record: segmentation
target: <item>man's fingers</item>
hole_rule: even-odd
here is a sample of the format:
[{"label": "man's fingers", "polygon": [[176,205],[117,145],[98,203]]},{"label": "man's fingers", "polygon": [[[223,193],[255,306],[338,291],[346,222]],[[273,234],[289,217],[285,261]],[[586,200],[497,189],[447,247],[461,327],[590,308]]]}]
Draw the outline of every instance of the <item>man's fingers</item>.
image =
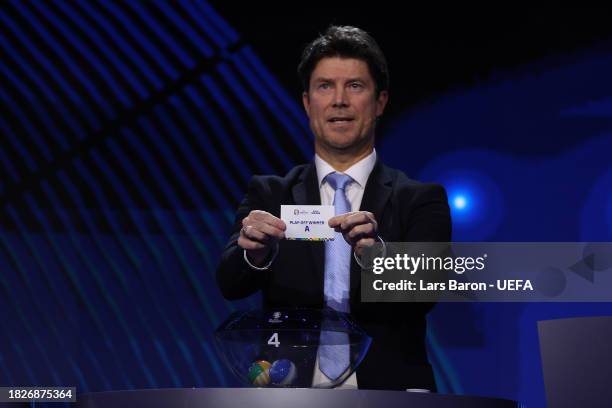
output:
[{"label": "man's fingers", "polygon": [[[264,234],[270,238],[279,239],[284,239],[284,230],[278,228],[265,222],[253,221],[250,226],[249,230],[255,230]],[[245,228],[247,227],[242,227]]]},{"label": "man's fingers", "polygon": [[341,230],[346,231],[352,228],[356,225],[362,224],[371,223],[377,228],[377,223],[372,213],[364,211],[359,211],[361,212],[347,213],[345,219],[341,222],[340,227]]},{"label": "man's fingers", "polygon": [[370,212],[364,211],[358,211],[356,212],[351,212],[343,214],[330,218],[328,222],[329,226],[338,230],[345,231],[351,228],[355,225],[367,223],[372,223],[375,225],[377,225],[374,215]]},{"label": "man's fingers", "polygon": [[362,239],[371,238],[375,238],[377,234],[377,230],[378,226],[373,213],[365,211],[359,211],[339,215],[331,218],[327,223],[338,232],[342,233],[344,238],[351,246],[355,247],[357,242]]},{"label": "man's fingers", "polygon": [[264,233],[260,231],[254,227],[249,225],[242,228],[241,235],[242,235],[246,238],[253,241],[257,241],[262,243],[265,244],[269,241],[270,238]]},{"label": "man's fingers", "polygon": [[265,244],[269,244],[270,241],[278,239],[284,239],[284,232],[286,228],[285,222],[267,212],[259,210],[253,210],[242,221],[242,226],[241,237],[244,233],[245,238]]},{"label": "man's fingers", "polygon": [[346,234],[350,241],[355,242],[362,237],[371,237],[376,235],[376,229],[375,225],[371,223],[366,223],[368,224],[363,224],[357,225],[350,229],[347,234]]},{"label": "man's fingers", "polygon": [[346,213],[344,214],[338,215],[333,217],[328,220],[328,224],[331,228],[335,228],[339,226],[350,213]]},{"label": "man's fingers", "polygon": [[[245,218],[249,220],[249,221],[266,223],[282,231],[286,230],[286,225],[284,221],[279,218],[274,216],[267,212],[259,210],[254,210],[250,212],[249,216]],[[244,219],[243,223],[244,226]]]}]

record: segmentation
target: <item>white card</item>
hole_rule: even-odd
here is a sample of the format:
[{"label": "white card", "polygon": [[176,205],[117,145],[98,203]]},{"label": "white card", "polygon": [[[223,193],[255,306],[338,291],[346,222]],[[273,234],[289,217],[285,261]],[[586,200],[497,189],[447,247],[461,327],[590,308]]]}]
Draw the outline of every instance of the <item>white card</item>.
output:
[{"label": "white card", "polygon": [[286,239],[291,240],[301,240],[320,241],[333,240],[335,236],[335,230],[328,226],[328,222],[335,214],[334,206],[328,205],[281,205],[281,218],[285,223],[287,228],[285,232]]}]

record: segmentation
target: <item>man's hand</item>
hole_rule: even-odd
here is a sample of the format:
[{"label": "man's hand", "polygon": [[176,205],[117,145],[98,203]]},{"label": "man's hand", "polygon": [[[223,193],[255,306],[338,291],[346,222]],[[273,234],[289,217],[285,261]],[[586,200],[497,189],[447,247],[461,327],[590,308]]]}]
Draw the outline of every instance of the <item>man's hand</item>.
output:
[{"label": "man's hand", "polygon": [[363,253],[364,248],[374,245],[378,238],[377,231],[377,223],[374,216],[371,212],[363,211],[356,211],[343,214],[333,217],[328,222],[329,226],[342,233],[344,238],[354,250],[357,256],[361,257]]},{"label": "man's hand", "polygon": [[242,221],[242,228],[237,242],[239,246],[247,251],[247,255],[254,265],[261,266],[269,255],[273,247],[280,239],[284,239],[286,227],[285,223],[280,219],[267,212],[258,210],[253,210]]}]

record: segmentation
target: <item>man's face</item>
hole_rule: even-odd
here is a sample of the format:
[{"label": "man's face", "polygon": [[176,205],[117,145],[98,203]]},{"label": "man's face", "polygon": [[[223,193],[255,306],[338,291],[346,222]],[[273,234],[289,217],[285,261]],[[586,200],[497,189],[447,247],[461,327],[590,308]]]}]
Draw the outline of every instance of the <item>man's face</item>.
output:
[{"label": "man's face", "polygon": [[381,91],[377,98],[375,90],[375,83],[370,73],[366,62],[358,59],[334,57],[328,57],[320,60],[311,74],[309,90],[303,94],[303,103],[309,119],[311,128],[315,136],[315,146],[318,150],[323,149],[329,152],[360,151],[364,146],[373,145],[376,118],[382,114],[388,98],[387,91]]}]

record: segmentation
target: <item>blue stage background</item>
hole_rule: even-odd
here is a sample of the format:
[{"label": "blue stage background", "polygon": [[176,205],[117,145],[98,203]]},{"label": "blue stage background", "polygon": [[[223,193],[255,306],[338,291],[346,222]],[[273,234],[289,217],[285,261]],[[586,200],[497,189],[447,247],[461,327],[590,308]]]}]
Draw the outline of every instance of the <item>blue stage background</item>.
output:
[{"label": "blue stage background", "polygon": [[[252,174],[280,174],[312,157],[311,135],[298,97],[283,86],[249,44],[210,4],[198,1],[165,2],[5,1],[0,6],[0,133],[0,385],[76,385],[80,392],[157,387],[197,387],[237,385],[216,355],[211,332],[236,308],[257,308],[258,296],[238,302],[226,302],[215,287],[214,272],[238,203]],[[604,42],[563,55],[536,60],[445,92],[384,119],[378,151],[385,161],[419,180],[440,182],[448,189],[456,241],[612,241],[612,44]],[[508,397],[534,407],[545,406],[536,327],[537,320],[570,316],[612,314],[612,304],[589,303],[525,304],[438,304],[430,316],[428,346],[441,392]]]}]

